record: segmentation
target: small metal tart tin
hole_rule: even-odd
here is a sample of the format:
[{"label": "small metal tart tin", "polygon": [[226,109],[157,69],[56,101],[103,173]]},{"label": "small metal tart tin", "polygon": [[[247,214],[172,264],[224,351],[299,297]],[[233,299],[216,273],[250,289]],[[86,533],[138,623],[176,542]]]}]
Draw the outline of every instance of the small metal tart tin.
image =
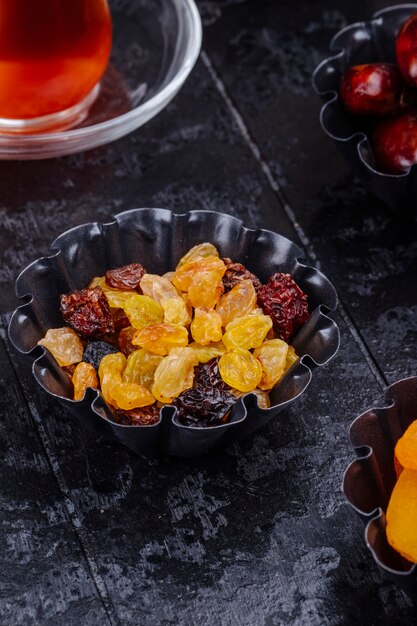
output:
[{"label": "small metal tart tin", "polygon": [[[98,433],[115,438],[136,452],[150,455],[161,454],[189,457],[200,455],[214,447],[229,444],[252,433],[270,420],[305,391],[311,379],[314,367],[326,364],[337,352],[339,345],[338,325],[326,314],[337,306],[337,297],[334,287],[321,272],[302,263],[303,252],[287,238],[267,230],[254,230],[246,228],[241,221],[227,214],[208,211],[194,211],[184,214],[177,214],[165,209],[143,208],[120,213],[110,224],[90,223],[72,229],[59,236],[52,245],[53,255],[38,259],[21,272],[16,282],[16,294],[26,302],[13,312],[9,327],[9,337],[18,350],[34,359],[33,374],[41,387],[65,406],[88,428]],[[105,403],[99,391],[88,389],[82,402],[72,400],[72,386],[66,375],[49,352],[36,344],[49,328],[63,326],[59,311],[59,294],[87,286],[93,277],[103,275],[107,269],[133,262],[142,262],[150,272],[161,274],[173,269],[183,254],[193,246],[204,241],[210,241],[217,247],[221,255],[243,263],[263,281],[276,271],[289,272],[308,295],[311,315],[292,342],[300,358],[270,394],[271,408],[259,409],[255,394],[247,394],[236,403],[227,424],[206,428],[184,426],[177,421],[175,408],[167,405],[161,409],[159,423],[152,426],[127,426],[114,423],[111,410]]]}]

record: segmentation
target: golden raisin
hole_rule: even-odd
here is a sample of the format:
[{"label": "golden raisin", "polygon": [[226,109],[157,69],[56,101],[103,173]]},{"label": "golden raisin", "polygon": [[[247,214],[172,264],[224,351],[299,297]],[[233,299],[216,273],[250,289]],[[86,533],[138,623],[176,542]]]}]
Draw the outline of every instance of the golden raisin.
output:
[{"label": "golden raisin", "polygon": [[185,347],[188,343],[188,332],[186,328],[177,324],[170,324],[162,323],[143,328],[136,333],[132,341],[133,345],[138,345],[153,353],[164,356],[168,354],[172,348]]},{"label": "golden raisin", "polygon": [[262,376],[262,367],[259,361],[247,350],[236,348],[234,351],[228,352],[220,357],[218,365],[221,377],[231,387],[240,391],[246,392],[253,391],[258,386]]},{"label": "golden raisin", "polygon": [[191,284],[194,277],[203,272],[213,272],[213,274],[216,278],[216,282],[222,278],[226,269],[224,262],[217,256],[210,255],[198,261],[187,263],[179,267],[176,271],[172,280],[173,285],[182,291],[187,292]]},{"label": "golden raisin", "polygon": [[170,324],[179,324],[184,326],[188,326],[191,322],[191,316],[189,310],[185,301],[180,297],[177,296],[173,298],[162,299],[160,303],[163,308],[164,312],[164,322]]},{"label": "golden raisin", "polygon": [[186,389],[192,387],[194,379],[194,367],[199,363],[194,351],[187,347],[177,348],[172,349],[169,355],[163,359],[155,371],[154,382],[152,389],[152,393],[158,401],[165,403],[170,403],[174,397],[176,397]]},{"label": "golden raisin", "polygon": [[194,351],[199,362],[202,363],[206,363],[211,360],[225,353],[226,349],[223,343],[221,342],[211,343],[204,346],[196,342],[192,342],[188,347]]},{"label": "golden raisin", "polygon": [[217,271],[201,271],[193,277],[189,286],[188,293],[189,299],[193,307],[214,308],[217,304],[224,291],[224,287],[221,277]]},{"label": "golden raisin", "polygon": [[134,383],[150,389],[153,383],[154,374],[163,357],[147,351],[142,348],[131,353],[128,358],[122,377],[122,381],[125,382]]},{"label": "golden raisin", "polygon": [[139,330],[151,325],[160,324],[163,320],[164,314],[162,306],[150,297],[143,295],[135,294],[130,297],[123,306],[123,308],[132,326]]},{"label": "golden raisin", "polygon": [[176,289],[168,279],[154,274],[145,274],[139,283],[143,294],[152,298],[160,304],[162,299],[174,298],[178,298],[179,295]]},{"label": "golden raisin", "polygon": [[260,346],[265,338],[268,332],[272,327],[272,321],[269,316],[261,315],[248,315],[243,317],[235,319],[226,326],[225,333],[222,340],[228,350],[232,350],[236,348],[240,348],[248,350]]},{"label": "golden raisin", "polygon": [[219,256],[218,252],[214,245],[208,242],[204,242],[191,248],[180,260],[177,265],[176,269],[178,269],[184,265],[188,264],[188,263],[200,261],[208,256]]},{"label": "golden raisin", "polygon": [[245,279],[238,283],[220,299],[220,301],[216,309],[221,316],[222,326],[225,326],[236,318],[244,316],[250,313],[255,308],[257,299],[256,293],[252,281],[248,279]]},{"label": "golden raisin", "polygon": [[254,350],[253,354],[261,363],[263,372],[261,381],[259,384],[260,389],[265,390],[270,390],[277,383],[284,373],[288,348],[288,344],[282,340],[278,339],[271,339],[263,342],[259,347]]},{"label": "golden raisin", "polygon": [[210,343],[222,341],[222,328],[220,314],[213,310],[214,309],[207,310],[200,308],[196,308],[193,321],[192,322],[190,328],[193,339],[198,343],[204,346]]},{"label": "golden raisin", "polygon": [[83,356],[83,345],[77,334],[71,328],[63,327],[64,328],[50,329],[48,330],[44,338],[38,341],[38,345],[41,345],[48,349],[54,357],[60,366],[68,366],[81,361]]},{"label": "golden raisin", "polygon": [[98,388],[98,380],[95,368],[90,364],[85,362],[81,362],[77,364],[72,377],[72,379],[74,390],[73,400],[81,400],[84,396],[86,389],[90,387],[94,388]]}]

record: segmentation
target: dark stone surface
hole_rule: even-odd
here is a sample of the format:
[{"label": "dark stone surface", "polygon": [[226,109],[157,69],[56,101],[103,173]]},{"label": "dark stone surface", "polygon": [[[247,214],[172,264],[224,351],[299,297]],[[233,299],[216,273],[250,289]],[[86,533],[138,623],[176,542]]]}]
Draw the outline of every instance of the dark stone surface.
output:
[{"label": "dark stone surface", "polygon": [[307,393],[259,434],[238,446],[193,461],[166,459],[151,461],[135,456],[122,446],[95,439],[35,386],[28,362],[13,351],[1,353],[1,391],[2,501],[0,538],[5,558],[0,570],[0,623],[5,624],[152,624],[269,625],[404,624],[413,622],[415,612],[401,592],[379,573],[363,541],[363,527],[345,503],[340,488],[343,471],[353,454],[348,443],[347,426],[358,413],[381,400],[384,384],[416,372],[416,224],[393,218],[385,207],[367,195],[318,126],[319,103],[310,86],[310,73],[327,51],[328,40],[340,26],[368,16],[389,3],[346,1],[203,0],[199,3],[206,25],[204,54],[183,90],[162,114],[131,136],[89,153],[43,162],[0,163],[0,308],[3,314],[15,306],[13,282],[20,268],[48,251],[49,244],[63,229],[137,206],[160,206],[176,209],[214,209],[237,215],[249,225],[270,228],[306,245],[311,258],[332,278],[342,297],[342,307],[336,316],[342,332],[342,348],[329,367],[316,372]]}]

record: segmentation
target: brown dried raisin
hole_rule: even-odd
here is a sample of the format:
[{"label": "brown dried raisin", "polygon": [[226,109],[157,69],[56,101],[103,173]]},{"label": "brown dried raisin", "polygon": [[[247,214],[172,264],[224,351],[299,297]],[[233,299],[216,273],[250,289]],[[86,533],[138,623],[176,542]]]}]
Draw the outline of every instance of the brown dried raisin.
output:
[{"label": "brown dried raisin", "polygon": [[237,284],[246,279],[250,279],[252,282],[256,291],[262,286],[262,284],[258,277],[249,271],[243,264],[239,263],[234,263],[229,259],[223,259],[223,260],[227,267],[226,271],[223,277],[223,281],[224,289],[225,293],[229,291]]},{"label": "brown dried raisin", "polygon": [[125,425],[142,426],[149,426],[155,424],[159,421],[160,409],[155,404],[150,406],[128,410],[118,410],[116,420],[117,422]]},{"label": "brown dried raisin", "polygon": [[138,330],[132,326],[128,326],[120,331],[118,338],[118,345],[121,352],[126,356],[133,352],[137,350],[137,346],[132,344],[132,340]]},{"label": "brown dried raisin", "polygon": [[105,275],[106,284],[110,287],[124,290],[129,289],[134,290],[138,288],[141,279],[146,272],[142,265],[138,263],[133,263],[112,270],[108,270]]},{"label": "brown dried raisin", "polygon": [[88,338],[99,338],[106,334],[114,332],[114,325],[107,300],[101,288],[97,287],[83,289],[79,291],[74,291],[68,294],[62,294],[60,298],[60,311],[64,319],[70,327],[74,329],[81,337]]}]

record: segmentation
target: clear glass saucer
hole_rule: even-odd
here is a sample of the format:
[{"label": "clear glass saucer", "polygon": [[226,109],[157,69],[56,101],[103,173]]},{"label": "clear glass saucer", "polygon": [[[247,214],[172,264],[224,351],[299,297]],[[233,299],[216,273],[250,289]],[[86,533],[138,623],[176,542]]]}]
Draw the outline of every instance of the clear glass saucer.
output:
[{"label": "clear glass saucer", "polygon": [[176,94],[186,79],[197,60],[201,45],[202,31],[200,16],[193,0],[110,0],[113,23],[113,45],[110,63],[100,85],[100,90],[86,117],[79,126],[60,132],[19,135],[0,133],[0,160],[19,160],[42,159],[84,151],[113,141],[135,130],[160,112]]}]

